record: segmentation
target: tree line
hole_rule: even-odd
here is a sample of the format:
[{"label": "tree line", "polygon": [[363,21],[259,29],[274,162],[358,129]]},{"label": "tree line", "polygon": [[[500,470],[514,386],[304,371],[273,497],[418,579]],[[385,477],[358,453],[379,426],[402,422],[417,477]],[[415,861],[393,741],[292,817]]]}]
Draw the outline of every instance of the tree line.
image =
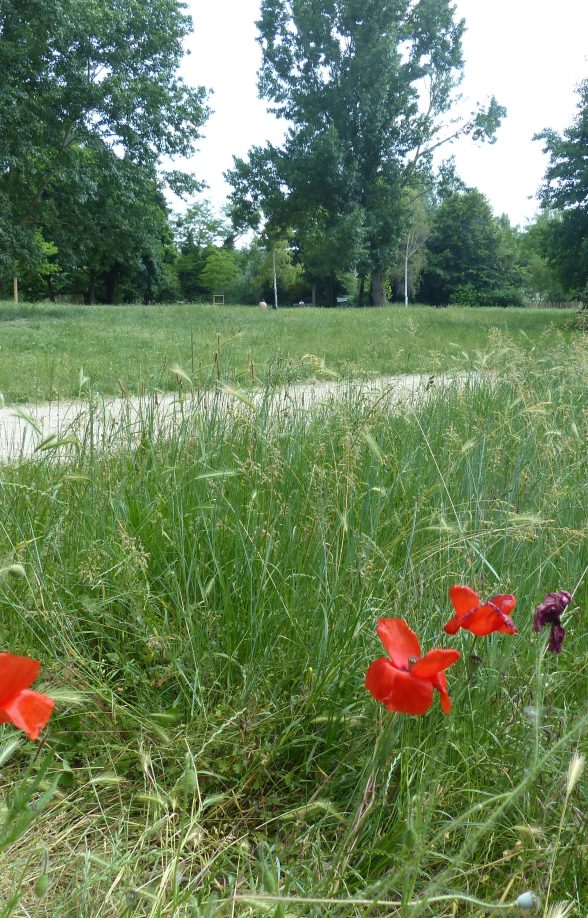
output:
[{"label": "tree line", "polygon": [[[193,26],[178,0],[153,0],[149,5],[123,0],[0,0],[0,295],[9,296],[15,277],[26,298],[80,297],[87,303],[197,301],[222,292],[227,301],[250,303],[273,298],[274,280],[282,303],[381,305],[390,300],[481,306],[588,299],[588,80],[579,87],[578,116],[562,135],[548,129],[536,137],[548,155],[548,168],[538,197],[543,207],[536,221],[522,229],[511,226],[506,216],[496,217],[481,192],[462,183],[450,158],[438,164],[443,152],[457,137],[469,137],[473,143],[493,143],[506,110],[493,98],[461,118],[456,114],[463,68],[462,39],[465,26],[449,0],[262,0],[257,36],[263,53],[259,93],[288,126],[283,144],[254,147],[227,175],[233,189],[225,213],[215,214],[203,195],[204,179],[166,165],[193,152],[208,114],[206,88],[188,86],[179,75],[184,40]],[[170,212],[169,190],[187,202],[180,215]]]}]

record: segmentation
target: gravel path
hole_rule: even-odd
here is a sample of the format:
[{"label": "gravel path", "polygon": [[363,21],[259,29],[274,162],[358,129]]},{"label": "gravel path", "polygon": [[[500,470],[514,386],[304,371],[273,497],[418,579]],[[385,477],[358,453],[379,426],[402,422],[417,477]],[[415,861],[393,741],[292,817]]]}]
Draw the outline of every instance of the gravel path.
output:
[{"label": "gravel path", "polygon": [[[66,453],[76,439],[100,448],[110,448],[130,442],[144,427],[146,420],[155,430],[168,431],[178,419],[193,413],[204,413],[235,406],[244,406],[244,400],[253,405],[260,405],[269,398],[266,391],[249,391],[242,393],[242,398],[229,388],[194,394],[163,393],[137,397],[96,399],[92,406],[86,401],[56,401],[48,404],[9,406],[0,409],[0,463],[20,461],[44,455]],[[430,392],[453,383],[461,385],[480,379],[476,373],[460,373],[452,375],[432,376],[428,374],[381,377],[369,381],[343,382],[312,381],[274,390],[269,397],[272,411],[305,411],[317,406],[339,401],[351,395],[370,401],[385,400],[390,407],[407,402],[417,402]]]}]

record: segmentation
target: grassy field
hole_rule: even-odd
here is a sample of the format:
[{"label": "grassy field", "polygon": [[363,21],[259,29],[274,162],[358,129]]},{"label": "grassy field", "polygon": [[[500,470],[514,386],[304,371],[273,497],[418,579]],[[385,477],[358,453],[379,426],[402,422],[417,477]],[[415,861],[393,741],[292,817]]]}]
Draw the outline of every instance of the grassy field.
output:
[{"label": "grassy field", "polygon": [[[539,915],[559,899],[575,904],[570,915],[585,916],[588,899],[585,776],[568,795],[565,775],[575,750],[588,754],[586,340],[546,330],[563,315],[398,310],[321,315],[313,345],[307,337],[299,349],[334,355],[337,337],[324,329],[367,328],[375,344],[388,328],[388,355],[414,346],[409,369],[430,367],[428,349],[441,350],[442,329],[455,328],[463,349],[483,352],[498,380],[433,394],[418,412],[389,413],[353,399],[296,420],[247,409],[183,418],[170,438],[154,442],[148,425],[137,449],[101,456],[84,450],[68,465],[45,459],[1,470],[0,559],[24,566],[25,579],[0,578],[3,645],[44,661],[42,687],[58,700],[47,738],[39,751],[14,729],[0,726],[1,787],[5,805],[14,803],[12,787],[25,770],[49,789],[55,776],[60,780],[53,798],[2,856],[0,899],[13,897],[14,915],[53,918],[397,915],[403,918],[520,914],[510,903],[527,889],[544,900]],[[424,648],[455,645],[464,655],[448,674],[453,712],[445,718],[437,703],[425,717],[387,714],[367,693],[363,683],[368,664],[382,654],[373,628],[379,615],[401,615],[419,634]],[[449,585],[466,582],[488,596],[492,592],[515,592],[518,634],[478,638],[443,635]],[[209,329],[202,336],[212,348],[217,328],[223,337],[247,328],[238,347],[260,349],[308,336],[314,316],[203,311]],[[112,312],[113,322],[103,328],[112,350],[125,320],[135,348],[143,333],[135,317],[152,315],[157,349],[189,366],[189,325],[174,325],[173,317],[193,315],[189,310]],[[563,654],[544,654],[546,636],[532,632],[532,611],[548,590],[577,588]],[[35,319],[50,341],[49,328],[98,328],[99,309],[74,319]],[[382,373],[406,368],[386,363],[386,348],[356,360],[361,367]],[[127,382],[151,363],[145,349],[134,355]],[[426,336],[427,350],[419,349],[420,333],[406,339],[399,330],[412,321]],[[519,327],[508,337],[490,331],[500,323]]]},{"label": "grassy field", "polygon": [[89,387],[105,395],[142,392],[143,387],[167,390],[178,385],[170,367],[178,364],[197,384],[210,385],[217,379],[247,386],[251,381],[279,383],[314,377],[381,375],[470,367],[488,354],[497,331],[506,335],[524,352],[549,349],[569,339],[570,310],[464,309],[433,309],[425,307],[350,310],[291,309],[265,312],[249,307],[165,306],[82,306],[46,304],[17,306],[0,303],[0,391],[8,404],[77,397]]}]

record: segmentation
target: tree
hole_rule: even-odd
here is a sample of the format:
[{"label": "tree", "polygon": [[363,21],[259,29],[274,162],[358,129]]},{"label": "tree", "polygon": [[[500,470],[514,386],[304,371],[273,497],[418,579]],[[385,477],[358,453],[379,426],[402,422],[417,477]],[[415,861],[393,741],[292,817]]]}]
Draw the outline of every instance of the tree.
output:
[{"label": "tree", "polygon": [[239,276],[229,285],[229,295],[233,302],[256,304],[262,299],[270,303],[274,303],[274,252],[275,256],[276,279],[279,302],[297,302],[308,288],[303,279],[303,267],[296,261],[296,253],[290,245],[287,239],[256,236],[249,245],[235,252],[240,270]]},{"label": "tree", "polygon": [[253,148],[247,161],[237,160],[229,178],[233,185],[234,219],[254,221],[261,216],[283,229],[293,226],[301,235],[309,215],[318,210],[334,222],[359,219],[362,239],[355,255],[357,270],[370,276],[373,302],[385,303],[385,274],[396,260],[405,229],[404,192],[429,161],[433,149],[463,133],[478,139],[491,138],[505,111],[494,101],[457,126],[448,121],[462,69],[461,43],[464,21],[456,21],[451,0],[296,0],[263,0],[258,28],[264,58],[259,80],[260,94],[270,102],[272,110],[291,125],[282,147]]},{"label": "tree", "polygon": [[537,135],[535,139],[544,141],[544,151],[549,155],[550,160],[539,196],[543,206],[560,212],[560,216],[552,219],[544,229],[543,238],[543,253],[551,265],[555,268],[562,283],[571,296],[581,296],[588,304],[588,79],[579,86],[578,114],[573,124],[561,134],[549,129]]},{"label": "tree", "polygon": [[44,237],[56,245],[60,271],[48,285],[48,293],[52,295],[54,284],[62,288],[64,281],[76,292],[84,292],[88,302],[114,302],[118,299],[151,301],[169,297],[169,266],[175,255],[166,202],[152,166],[136,164],[126,156],[120,157],[99,139],[90,144],[71,150],[71,166],[68,185],[63,185],[52,177],[43,196],[38,219]]},{"label": "tree", "polygon": [[414,297],[422,274],[426,265],[427,255],[426,245],[431,231],[432,209],[430,197],[426,188],[420,191],[407,190],[407,209],[410,215],[402,242],[401,257],[393,277],[393,286],[398,294],[401,293],[405,306],[408,306],[409,298]]},{"label": "tree", "polygon": [[258,290],[265,296],[271,292],[271,302],[278,290],[282,295],[300,279],[302,268],[300,264],[293,264],[293,253],[286,238],[261,238],[254,241],[251,247],[249,256],[251,277]]},{"label": "tree", "polygon": [[437,304],[458,303],[466,305],[514,304],[521,299],[514,287],[517,279],[510,251],[502,245],[505,229],[494,217],[486,199],[478,190],[470,189],[463,193],[450,194],[441,204],[434,217],[430,236],[427,244],[428,261],[421,285],[421,293],[426,302]]},{"label": "tree", "polygon": [[231,232],[228,220],[215,214],[209,201],[205,200],[199,200],[192,204],[182,213],[176,216],[174,222],[174,235],[180,251],[184,252],[194,248],[201,249],[227,241],[231,238]]},{"label": "tree", "polygon": [[[544,302],[559,303],[564,301],[566,297],[565,289],[559,278],[558,272],[545,256],[545,251],[554,254],[554,246],[551,236],[554,229],[553,222],[560,223],[559,219],[544,212],[519,235],[519,253],[522,277],[522,285],[526,299],[538,303]],[[554,233],[559,235],[559,226]]]},{"label": "tree", "polygon": [[299,257],[303,261],[304,273],[312,291],[312,304],[317,305],[317,286],[327,306],[336,306],[336,295],[346,275],[354,271],[361,253],[363,244],[363,234],[362,217],[358,210],[352,210],[334,217],[324,208],[317,207],[309,211],[305,219],[300,221],[298,228],[294,231],[292,242],[299,252]]},{"label": "tree", "polygon": [[[191,28],[191,20],[182,11],[179,0],[153,0],[148,5],[129,0],[0,0],[0,237],[5,244],[4,270],[14,267],[19,252],[21,261],[34,258],[35,240],[46,196],[68,187],[75,178],[81,150],[101,145],[153,174],[162,157],[190,154],[206,114],[204,89],[188,87],[177,74],[183,52],[182,43]],[[191,190],[196,184],[190,176],[176,171],[159,172],[159,179],[177,191]]]},{"label": "tree", "polygon": [[177,259],[175,268],[180,287],[182,299],[189,301],[193,301],[205,294],[209,288],[201,282],[201,276],[212,247],[222,245],[230,248],[233,243],[229,223],[223,218],[215,214],[209,202],[204,199],[194,203],[174,219],[174,237],[180,253]]},{"label": "tree", "polygon": [[204,287],[212,294],[222,292],[235,280],[239,273],[239,268],[235,252],[225,248],[212,248],[208,253],[205,264],[200,276],[200,280]]}]

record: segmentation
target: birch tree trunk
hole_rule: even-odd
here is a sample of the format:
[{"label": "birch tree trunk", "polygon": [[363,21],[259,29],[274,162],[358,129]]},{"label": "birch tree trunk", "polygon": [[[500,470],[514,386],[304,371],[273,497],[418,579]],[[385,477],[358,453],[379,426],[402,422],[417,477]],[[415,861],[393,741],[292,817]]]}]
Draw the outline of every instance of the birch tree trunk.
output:
[{"label": "birch tree trunk", "polygon": [[405,250],[404,269],[404,296],[405,306],[408,307],[408,273],[409,257],[410,237],[410,233],[407,238],[406,246]]}]

